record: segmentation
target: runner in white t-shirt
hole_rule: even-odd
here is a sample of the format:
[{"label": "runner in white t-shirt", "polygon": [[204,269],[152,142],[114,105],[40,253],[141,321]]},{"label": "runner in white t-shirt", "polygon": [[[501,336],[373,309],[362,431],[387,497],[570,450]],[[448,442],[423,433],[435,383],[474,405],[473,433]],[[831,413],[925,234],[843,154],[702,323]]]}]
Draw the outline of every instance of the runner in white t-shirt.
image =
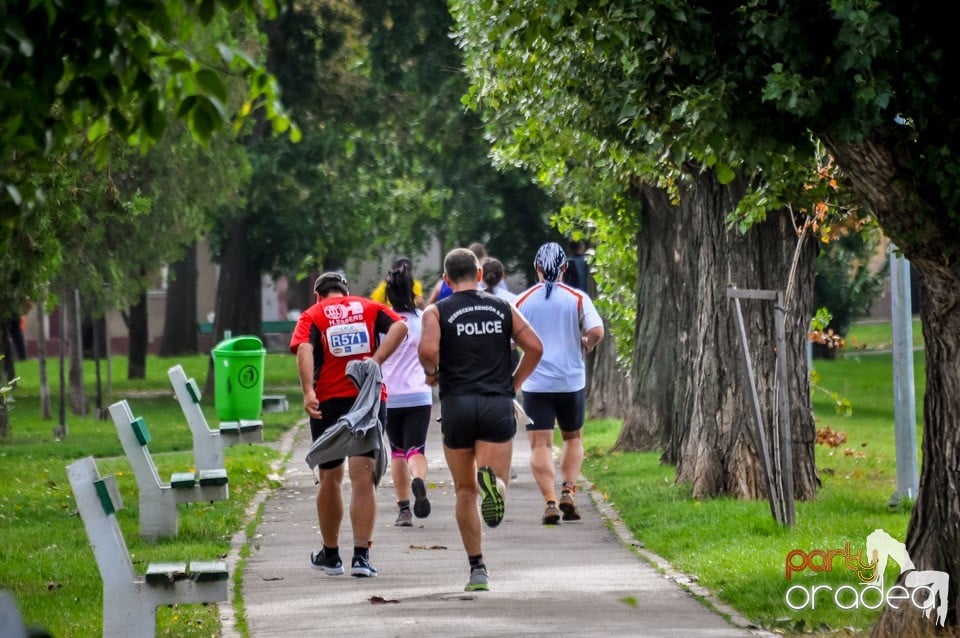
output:
[{"label": "runner in white t-shirt", "polygon": [[[560,282],[566,267],[565,251],[557,244],[553,242],[542,245],[534,261],[539,283],[518,296],[515,305],[541,338],[544,354],[537,367],[522,385],[524,411],[532,422],[526,426],[531,443],[531,470],[546,502],[543,524],[557,524],[562,516],[565,521],[580,520],[574,497],[583,459],[582,430],[585,417],[585,374],[584,354],[594,349],[604,336],[603,322],[588,294]],[[555,489],[555,473],[552,450],[554,422],[559,426],[563,442],[561,457],[562,490],[558,505]]]},{"label": "runner in white t-shirt", "polygon": [[[425,373],[419,361],[418,350],[421,333],[421,311],[416,307],[413,277],[409,265],[402,264],[389,272],[386,278],[385,295],[391,306],[404,320],[408,326],[407,336],[394,353],[382,365],[383,380],[388,392],[386,428],[391,450],[391,471],[397,496],[398,514],[395,525],[401,527],[413,527],[412,517],[425,518],[431,513],[425,480],[427,469],[425,447],[433,403],[432,388],[427,384]],[[415,499],[411,513],[411,491]]]}]

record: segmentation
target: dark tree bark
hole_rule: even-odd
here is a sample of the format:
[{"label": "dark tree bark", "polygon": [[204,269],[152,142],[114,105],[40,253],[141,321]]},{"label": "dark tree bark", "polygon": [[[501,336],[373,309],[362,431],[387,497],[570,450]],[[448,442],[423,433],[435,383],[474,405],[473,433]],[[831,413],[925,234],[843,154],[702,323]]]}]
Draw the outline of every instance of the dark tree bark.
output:
[{"label": "dark tree bark", "polygon": [[[242,335],[262,335],[261,284],[261,272],[257,264],[248,258],[249,251],[246,238],[246,219],[238,218],[231,221],[228,230],[228,235],[220,261],[220,267],[215,308],[214,333],[214,344],[223,340],[225,330],[229,330],[234,337]],[[211,355],[204,393],[212,395],[214,387],[213,360]]]},{"label": "dark tree bark", "polygon": [[262,330],[261,291],[261,272],[259,266],[247,257],[250,253],[246,236],[246,219],[240,218],[232,221],[229,227],[228,236],[220,262],[220,270],[217,288],[214,328],[215,341],[222,340],[225,330],[230,330],[233,336],[244,335],[260,335]]},{"label": "dark tree bark", "polygon": [[5,320],[0,321],[0,353],[3,357],[2,366],[2,377],[0,377],[0,382],[7,380],[11,380],[16,377],[14,359],[15,355],[11,340],[11,335],[8,326],[8,322]]},{"label": "dark tree bark", "polygon": [[144,379],[146,375],[146,364],[149,342],[147,295],[145,291],[139,295],[135,304],[129,307],[124,315],[124,320],[128,329],[128,379]]},{"label": "dark tree bark", "polygon": [[586,400],[590,419],[613,418],[624,418],[631,404],[632,388],[630,379],[616,359],[616,345],[608,330],[605,337],[586,360],[587,374],[587,385]]},{"label": "dark tree bark", "polygon": [[188,248],[183,258],[170,266],[171,276],[166,293],[164,330],[159,354],[166,357],[198,353],[198,338],[196,321],[197,311],[197,248],[195,244]]},{"label": "dark tree bark", "polygon": [[957,635],[960,622],[960,555],[955,551],[960,544],[960,475],[956,472],[960,464],[960,355],[960,226],[945,207],[938,206],[939,189],[922,183],[925,176],[910,168],[912,148],[893,148],[882,139],[868,139],[860,143],[843,143],[825,135],[824,141],[858,194],[866,201],[885,232],[916,268],[923,292],[920,305],[926,360],[926,390],[924,398],[924,430],[922,440],[922,467],[919,482],[919,494],[913,509],[905,543],[916,569],[948,572],[950,578],[949,607],[945,628],[938,628],[932,618],[925,618],[911,605],[901,605],[899,611],[886,606],[873,631],[873,636],[898,636]]},{"label": "dark tree bark", "polygon": [[[605,324],[605,337],[586,358],[586,400],[590,419],[613,418],[623,419],[631,405],[633,386],[624,364],[617,361],[617,353],[616,342]],[[593,300],[598,297],[598,290],[592,274],[588,273],[587,280],[587,291]]]},{"label": "dark tree bark", "polygon": [[[744,235],[726,228],[725,215],[736,206],[745,189],[738,182],[722,187],[710,172],[699,174],[682,191],[680,205],[672,205],[664,192],[646,187],[643,191],[646,209],[638,242],[639,283],[637,335],[635,349],[635,395],[617,447],[630,450],[630,444],[660,441],[664,462],[677,465],[677,481],[691,482],[695,498],[727,494],[742,498],[763,498],[766,490],[758,440],[752,418],[751,398],[731,302],[727,296],[728,286],[785,291],[797,240],[794,222],[787,214],[773,214]],[[815,426],[809,399],[809,383],[805,352],[806,333],[812,311],[815,244],[809,241],[802,247],[787,327],[795,497],[813,499],[818,485],[814,456]],[[775,370],[774,309],[772,302],[744,301],[743,310],[768,440],[772,442]]]}]

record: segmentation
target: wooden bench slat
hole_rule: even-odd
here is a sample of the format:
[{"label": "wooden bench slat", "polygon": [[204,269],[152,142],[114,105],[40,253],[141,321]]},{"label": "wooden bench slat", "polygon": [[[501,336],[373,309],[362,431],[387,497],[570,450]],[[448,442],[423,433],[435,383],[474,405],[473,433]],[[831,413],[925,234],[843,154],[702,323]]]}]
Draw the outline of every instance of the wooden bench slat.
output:
[{"label": "wooden bench slat", "polygon": [[172,473],[170,480],[171,487],[176,488],[193,488],[196,483],[196,474],[189,472]]},{"label": "wooden bench slat", "polygon": [[200,470],[198,474],[198,478],[200,486],[217,486],[226,485],[228,482],[228,476],[225,469],[212,469],[208,470]]},{"label": "wooden bench slat", "polygon": [[228,576],[227,565],[225,561],[191,561],[189,567],[189,574],[190,578],[197,582],[213,582],[227,580]]},{"label": "wooden bench slat", "polygon": [[138,417],[130,424],[135,434],[137,439],[141,446],[145,446],[149,444],[152,439],[144,419],[143,417]]},{"label": "wooden bench slat", "polygon": [[187,562],[166,562],[164,563],[152,563],[148,564],[145,574],[145,579],[147,583],[152,585],[167,584],[171,583],[177,580],[182,580],[187,578]]}]

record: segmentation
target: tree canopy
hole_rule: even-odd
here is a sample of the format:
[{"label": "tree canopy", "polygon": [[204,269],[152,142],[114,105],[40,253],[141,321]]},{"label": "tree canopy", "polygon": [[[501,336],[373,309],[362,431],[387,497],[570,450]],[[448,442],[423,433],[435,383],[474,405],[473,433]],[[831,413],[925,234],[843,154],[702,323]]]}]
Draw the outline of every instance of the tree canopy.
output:
[{"label": "tree canopy", "polygon": [[[952,72],[960,58],[960,44],[939,7],[925,3],[849,0],[790,3],[756,0],[710,3],[669,0],[582,3],[520,0],[506,7],[492,0],[452,3],[475,80],[472,100],[483,106],[507,158],[537,162],[541,175],[564,171],[565,163],[542,163],[559,137],[587,137],[595,167],[603,164],[668,189],[708,168],[724,183],[742,175],[750,190],[739,206],[751,218],[803,199],[803,173],[813,166],[818,142],[825,144],[861,204],[918,269],[924,293],[920,309],[926,343],[927,382],[921,486],[906,545],[920,568],[943,570],[960,578],[960,559],[937,549],[960,543],[954,523],[959,514],[953,481],[960,412],[960,372],[954,364],[960,352],[960,140],[960,122],[955,115],[960,94]],[[919,635],[920,614],[884,614],[878,633]],[[953,605],[947,624],[959,622]]]},{"label": "tree canopy", "polygon": [[[31,177],[44,168],[52,157],[63,148],[79,149],[92,142],[102,163],[109,153],[107,145],[98,143],[114,135],[144,149],[159,141],[167,125],[166,110],[184,121],[195,138],[207,142],[213,133],[261,108],[277,133],[290,130],[290,122],[278,100],[276,82],[256,59],[254,43],[223,39],[195,49],[191,37],[198,25],[207,25],[229,11],[252,20],[258,11],[274,12],[273,0],[188,0],[62,3],[51,0],[17,0],[0,6],[0,123],[0,241],[7,240],[11,228],[19,222],[23,207],[37,202],[37,183]],[[228,108],[228,90],[222,74],[235,74],[249,81],[248,97],[237,111]]]}]

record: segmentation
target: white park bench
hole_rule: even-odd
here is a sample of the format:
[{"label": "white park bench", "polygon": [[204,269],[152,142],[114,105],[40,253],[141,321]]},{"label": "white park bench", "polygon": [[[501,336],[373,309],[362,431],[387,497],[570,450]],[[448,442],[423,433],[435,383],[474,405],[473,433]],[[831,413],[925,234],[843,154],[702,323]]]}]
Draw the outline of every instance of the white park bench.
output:
[{"label": "white park bench", "polygon": [[110,406],[110,411],[126,456],[133,470],[139,490],[139,519],[141,536],[148,539],[154,539],[165,536],[176,536],[178,532],[177,504],[224,500],[229,499],[228,476],[224,467],[172,474],[169,483],[162,482],[148,447],[151,437],[143,417],[135,418],[126,400],[122,400]]},{"label": "white park bench", "polygon": [[214,464],[218,458],[221,466],[223,462],[223,447],[237,445],[243,443],[263,443],[263,422],[259,420],[245,420],[221,422],[219,430],[210,429],[200,406],[201,395],[198,384],[193,378],[187,378],[181,365],[175,365],[167,371],[179,403],[193,434],[195,459],[197,470],[209,463]]},{"label": "white park bench", "polygon": [[0,590],[0,635],[4,638],[50,638],[51,634],[41,627],[25,625],[13,596],[9,591]]},{"label": "white park bench", "polygon": [[67,473],[86,532],[92,546],[103,584],[103,637],[143,638],[156,636],[156,610],[160,605],[217,603],[228,600],[228,573],[225,561],[190,561],[148,564],[143,577],[135,570],[115,514],[123,506],[114,475],[101,478],[93,457],[86,457],[68,465]]}]

